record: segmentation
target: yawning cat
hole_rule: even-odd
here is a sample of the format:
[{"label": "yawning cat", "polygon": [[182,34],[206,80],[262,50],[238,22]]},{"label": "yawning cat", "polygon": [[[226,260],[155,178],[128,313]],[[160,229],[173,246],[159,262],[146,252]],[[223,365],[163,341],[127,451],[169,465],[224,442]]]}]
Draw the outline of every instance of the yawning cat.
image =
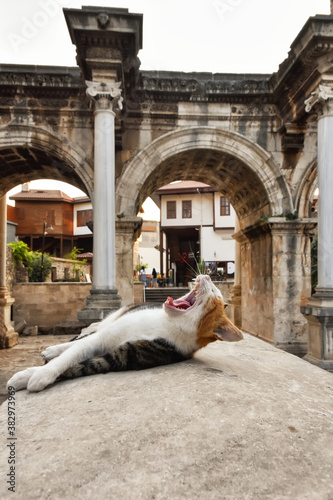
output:
[{"label": "yawning cat", "polygon": [[123,308],[107,317],[102,321],[87,328],[74,341],[47,348],[42,354],[48,363],[43,366],[29,368],[14,375],[6,385],[17,390],[26,388],[32,392],[40,391],[57,380],[113,371],[130,370],[138,370],[181,361],[191,358],[195,352],[209,343],[217,340],[238,341],[243,338],[242,332],[225,316],[225,306],[220,292],[207,275],[199,275],[192,291],[177,301],[170,298],[161,306],[132,306]]}]

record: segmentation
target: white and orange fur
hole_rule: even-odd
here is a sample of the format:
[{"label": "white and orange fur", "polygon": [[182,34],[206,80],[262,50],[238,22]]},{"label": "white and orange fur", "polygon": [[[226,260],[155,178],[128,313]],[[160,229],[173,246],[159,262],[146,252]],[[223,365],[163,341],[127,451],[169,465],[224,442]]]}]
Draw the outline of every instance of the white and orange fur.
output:
[{"label": "white and orange fur", "polygon": [[[182,298],[174,301],[170,298],[165,302],[162,308],[140,309],[123,308],[112,314],[99,323],[85,329],[76,341],[49,347],[42,354],[47,363],[43,366],[29,368],[16,374],[9,380],[7,387],[13,387],[17,390],[26,389],[31,392],[39,392],[67,373],[66,378],[72,378],[83,374],[69,375],[71,369],[76,366],[80,366],[88,360],[103,359],[125,346],[131,346],[132,351],[142,344],[148,345],[150,350],[149,355],[155,357],[150,348],[158,338],[163,343],[163,347],[178,353],[176,361],[191,358],[196,351],[217,340],[238,341],[243,338],[241,331],[228,319],[225,313],[225,305],[221,294],[207,275],[199,275],[196,279],[194,290]],[[159,361],[134,368],[124,366],[119,369],[139,369],[175,361],[161,361],[161,352],[159,352]],[[115,371],[111,368],[103,371]]]}]

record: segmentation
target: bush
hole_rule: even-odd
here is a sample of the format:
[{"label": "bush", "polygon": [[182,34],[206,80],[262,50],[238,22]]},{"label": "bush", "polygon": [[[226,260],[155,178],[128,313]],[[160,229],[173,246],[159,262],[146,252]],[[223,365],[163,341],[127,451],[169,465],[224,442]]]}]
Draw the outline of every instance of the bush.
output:
[{"label": "bush", "polygon": [[32,260],[28,270],[29,282],[45,282],[47,277],[51,271],[52,265],[52,260],[49,255],[44,253],[43,258],[43,269],[42,266],[42,254],[39,252],[32,252]]},{"label": "bush", "polygon": [[12,249],[12,254],[14,262],[21,262],[25,267],[29,267],[33,259],[33,256],[27,244],[22,241],[17,241],[19,242],[12,242],[8,244]]},{"label": "bush", "polygon": [[70,252],[64,256],[64,258],[72,261],[72,279],[68,279],[71,281],[75,282],[80,281],[79,274],[81,273],[82,275],[82,269],[84,265],[87,261],[87,259],[84,259],[80,260],[76,257],[84,250],[82,248],[78,248],[74,246],[71,252]]}]

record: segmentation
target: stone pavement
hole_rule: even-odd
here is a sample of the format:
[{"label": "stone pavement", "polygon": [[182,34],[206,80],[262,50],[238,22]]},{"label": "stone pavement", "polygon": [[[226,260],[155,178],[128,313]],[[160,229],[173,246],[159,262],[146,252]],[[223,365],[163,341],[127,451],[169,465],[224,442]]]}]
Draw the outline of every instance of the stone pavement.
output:
[{"label": "stone pavement", "polygon": [[37,366],[45,364],[40,354],[46,347],[56,344],[65,342],[72,339],[74,335],[39,335],[37,336],[19,336],[19,343],[15,346],[13,348],[0,350],[0,404],[7,399],[7,395],[6,384],[10,377],[18,371],[22,370],[31,366]]},{"label": "stone pavement", "polygon": [[[190,500],[333,500],[333,375],[248,335],[245,340],[236,344],[215,343],[202,350],[190,361],[139,372],[110,373],[58,383],[42,392],[33,394],[22,391],[16,393],[16,441],[7,440],[7,403],[0,407],[1,441],[0,456],[0,499],[52,499]],[[10,441],[15,449],[15,495],[7,490],[6,476],[9,472]]]}]

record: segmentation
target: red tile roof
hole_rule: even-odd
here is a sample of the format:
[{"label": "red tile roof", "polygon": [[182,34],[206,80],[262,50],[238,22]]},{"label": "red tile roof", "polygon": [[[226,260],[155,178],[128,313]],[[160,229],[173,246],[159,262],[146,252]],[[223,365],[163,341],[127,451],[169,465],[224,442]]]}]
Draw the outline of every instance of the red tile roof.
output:
[{"label": "red tile roof", "polygon": [[11,200],[18,200],[16,201],[23,200],[38,200],[45,201],[43,200],[54,201],[58,201],[73,202],[72,198],[60,190],[49,190],[35,189],[31,189],[28,191],[22,191],[10,197]]},{"label": "red tile roof", "polygon": [[216,189],[209,185],[201,182],[191,181],[182,181],[168,184],[159,188],[156,192],[156,194],[166,194],[170,193],[174,194],[176,192],[180,194],[183,193],[197,192],[197,190],[204,192],[215,192]]}]

